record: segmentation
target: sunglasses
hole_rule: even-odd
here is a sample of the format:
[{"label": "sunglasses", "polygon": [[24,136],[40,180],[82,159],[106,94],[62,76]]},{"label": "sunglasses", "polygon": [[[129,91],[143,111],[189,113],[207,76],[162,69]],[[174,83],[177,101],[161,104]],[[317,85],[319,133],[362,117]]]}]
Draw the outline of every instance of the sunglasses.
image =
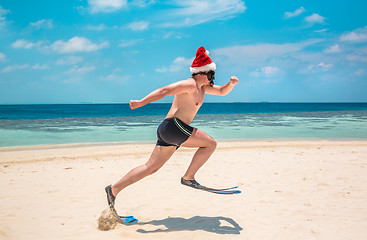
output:
[{"label": "sunglasses", "polygon": [[215,72],[211,70],[212,71],[210,71],[206,73],[202,73],[202,74],[207,76],[207,77],[210,82],[210,86],[213,86],[214,84],[215,75],[214,77],[215,73]]}]

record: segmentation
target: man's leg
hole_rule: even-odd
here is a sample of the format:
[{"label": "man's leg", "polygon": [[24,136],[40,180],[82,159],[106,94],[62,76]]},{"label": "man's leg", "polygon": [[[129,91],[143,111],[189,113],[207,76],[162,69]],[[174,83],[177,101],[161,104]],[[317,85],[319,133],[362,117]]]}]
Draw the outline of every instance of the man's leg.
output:
[{"label": "man's leg", "polygon": [[154,173],[160,169],[174,153],[176,149],[176,146],[171,146],[167,147],[161,146],[155,146],[155,147],[148,161],[143,165],[137,167],[133,169],[129,172],[116,183],[112,185],[112,194],[115,196],[122,190],[126,187],[144,178],[145,177]]},{"label": "man's leg", "polygon": [[199,148],[194,155],[191,163],[188,169],[183,177],[186,180],[193,180],[195,179],[195,175],[196,173],[199,169],[209,158],[212,154],[216,148],[217,144],[215,140],[202,131],[198,129],[195,128],[192,134],[181,146],[185,147],[194,148],[199,147]]}]

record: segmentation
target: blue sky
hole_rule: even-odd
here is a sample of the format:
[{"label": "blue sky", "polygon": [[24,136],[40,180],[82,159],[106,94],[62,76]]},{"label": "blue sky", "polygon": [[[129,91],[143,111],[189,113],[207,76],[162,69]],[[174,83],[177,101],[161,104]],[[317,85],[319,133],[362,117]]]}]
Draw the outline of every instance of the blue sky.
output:
[{"label": "blue sky", "polygon": [[[215,83],[219,85],[226,84],[232,74],[241,80],[232,93],[225,97],[207,96],[205,101],[218,102],[363,102],[367,102],[367,1],[355,0],[306,0],[271,1],[259,0],[219,0],[215,1],[195,0],[182,1],[178,0],[161,1],[157,0],[34,0],[0,0],[0,103],[78,103],[82,102],[103,103],[127,102],[131,99],[139,99],[156,88],[190,77],[189,69],[197,48],[203,46],[210,51],[210,56],[217,66]],[[172,101],[168,96],[163,102]]]}]

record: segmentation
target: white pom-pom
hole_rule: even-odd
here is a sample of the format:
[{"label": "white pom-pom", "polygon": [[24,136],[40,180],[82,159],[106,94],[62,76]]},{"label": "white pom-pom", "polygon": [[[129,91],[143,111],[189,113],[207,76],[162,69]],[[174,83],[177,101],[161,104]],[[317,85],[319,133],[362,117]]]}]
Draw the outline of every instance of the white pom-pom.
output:
[{"label": "white pom-pom", "polygon": [[207,49],[205,52],[206,55],[209,55],[209,51]]}]

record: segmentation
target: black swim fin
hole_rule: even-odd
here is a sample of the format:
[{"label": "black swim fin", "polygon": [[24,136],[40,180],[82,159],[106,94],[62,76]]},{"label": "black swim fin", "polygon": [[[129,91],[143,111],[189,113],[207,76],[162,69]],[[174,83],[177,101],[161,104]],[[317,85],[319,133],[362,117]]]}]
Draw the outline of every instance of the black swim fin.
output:
[{"label": "black swim fin", "polygon": [[186,180],[183,178],[181,178],[181,184],[194,188],[214,193],[221,194],[238,194],[242,192],[239,190],[231,190],[238,188],[238,186],[226,188],[219,189],[211,188],[204,186],[200,184],[195,180]]}]

